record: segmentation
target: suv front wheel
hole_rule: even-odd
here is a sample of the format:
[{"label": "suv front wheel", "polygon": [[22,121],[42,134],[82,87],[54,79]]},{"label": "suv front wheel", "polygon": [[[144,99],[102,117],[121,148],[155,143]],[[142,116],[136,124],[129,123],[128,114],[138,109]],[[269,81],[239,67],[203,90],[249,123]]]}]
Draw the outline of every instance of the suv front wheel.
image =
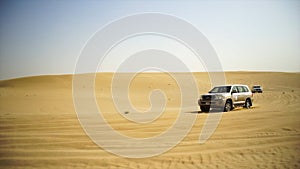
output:
[{"label": "suv front wheel", "polygon": [[232,108],[232,104],[230,100],[226,101],[224,108],[224,112],[229,112]]},{"label": "suv front wheel", "polygon": [[243,106],[247,109],[249,109],[251,107],[251,103],[250,99],[247,99],[245,102],[245,106]]},{"label": "suv front wheel", "polygon": [[210,108],[209,106],[200,106],[201,111],[204,112],[209,112]]}]

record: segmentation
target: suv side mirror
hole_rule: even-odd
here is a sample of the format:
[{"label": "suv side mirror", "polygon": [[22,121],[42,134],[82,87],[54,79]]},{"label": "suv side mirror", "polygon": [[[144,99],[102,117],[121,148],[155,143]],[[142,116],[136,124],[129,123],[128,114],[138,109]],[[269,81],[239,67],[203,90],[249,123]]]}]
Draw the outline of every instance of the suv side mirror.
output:
[{"label": "suv side mirror", "polygon": [[236,89],[233,89],[231,93],[231,94],[236,93],[238,93]]}]

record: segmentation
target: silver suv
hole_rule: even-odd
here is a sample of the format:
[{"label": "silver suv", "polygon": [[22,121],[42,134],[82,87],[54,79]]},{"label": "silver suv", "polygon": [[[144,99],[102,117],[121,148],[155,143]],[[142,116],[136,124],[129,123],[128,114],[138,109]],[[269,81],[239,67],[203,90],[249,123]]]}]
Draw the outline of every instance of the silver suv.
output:
[{"label": "silver suv", "polygon": [[259,92],[257,93],[262,93],[263,92],[263,88],[259,85],[254,85],[252,88],[252,92],[254,93]]},{"label": "silver suv", "polygon": [[202,112],[209,112],[210,108],[221,108],[226,112],[227,112],[233,109],[238,106],[243,106],[248,109],[252,106],[253,99],[253,95],[251,91],[247,85],[244,85],[237,84],[233,85],[227,85],[217,86],[210,90],[209,93],[202,95],[198,101],[198,103]]}]

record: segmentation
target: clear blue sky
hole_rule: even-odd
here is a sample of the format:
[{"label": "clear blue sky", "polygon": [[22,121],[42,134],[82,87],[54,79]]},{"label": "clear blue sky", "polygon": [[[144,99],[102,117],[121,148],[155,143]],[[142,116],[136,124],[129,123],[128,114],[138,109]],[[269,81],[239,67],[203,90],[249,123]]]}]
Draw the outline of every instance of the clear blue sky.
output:
[{"label": "clear blue sky", "polygon": [[[71,74],[74,70],[77,57],[88,38],[100,28],[111,21],[132,14],[147,12],[156,12],[174,15],[189,22],[198,28],[209,40],[215,49],[224,69],[228,71],[271,71],[300,72],[300,1],[283,0],[253,1],[181,1],[172,0],[162,1],[125,1],[121,0],[105,1],[72,1],[64,0],[60,1],[30,0],[23,1],[19,0],[1,0],[0,5],[0,79],[47,74]],[[193,71],[198,71],[196,66]]]}]

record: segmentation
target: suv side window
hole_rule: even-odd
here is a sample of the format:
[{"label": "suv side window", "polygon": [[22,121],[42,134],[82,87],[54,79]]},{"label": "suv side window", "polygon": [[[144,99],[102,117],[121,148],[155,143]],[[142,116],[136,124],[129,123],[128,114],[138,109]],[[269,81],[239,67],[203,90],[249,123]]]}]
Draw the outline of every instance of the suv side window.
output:
[{"label": "suv side window", "polygon": [[234,91],[239,92],[236,86],[233,86],[232,91]]},{"label": "suv side window", "polygon": [[242,86],[244,90],[244,92],[249,92],[248,88],[244,86]]},{"label": "suv side window", "polygon": [[241,86],[237,86],[239,94],[240,93],[245,92],[243,87]]}]

